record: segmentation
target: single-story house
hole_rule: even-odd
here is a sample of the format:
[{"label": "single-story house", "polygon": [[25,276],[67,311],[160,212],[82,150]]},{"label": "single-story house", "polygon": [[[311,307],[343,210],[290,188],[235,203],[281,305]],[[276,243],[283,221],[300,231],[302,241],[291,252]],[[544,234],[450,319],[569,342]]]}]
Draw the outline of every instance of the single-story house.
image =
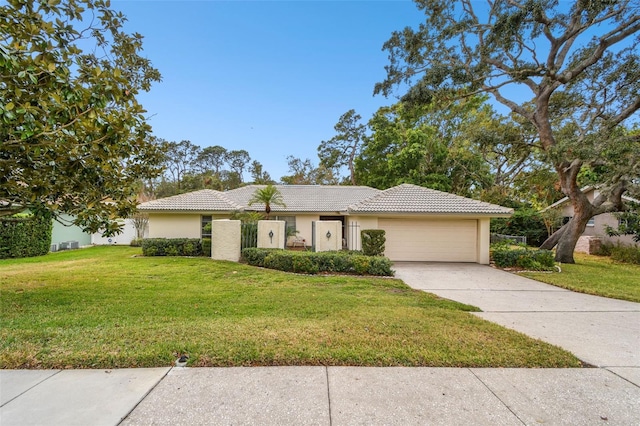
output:
[{"label": "single-story house", "polygon": [[[633,235],[611,236],[607,235],[606,231],[607,227],[617,228],[619,224],[619,219],[612,213],[604,213],[591,218],[588,223],[585,230],[582,235],[584,237],[596,237],[605,243],[632,245],[636,244],[633,239]],[[556,208],[560,209],[564,224],[573,216],[573,207],[568,197],[565,197],[544,209],[545,210]],[[587,197],[590,203],[601,194],[596,187],[586,187],[581,190]],[[632,202],[640,204],[639,200],[623,195],[622,199],[628,202]],[[586,251],[582,250],[577,248],[578,251]]]},{"label": "single-story house", "polygon": [[[386,231],[385,255],[394,261],[428,261],[489,263],[489,225],[491,217],[508,217],[513,213],[512,209],[410,184],[403,184],[384,190],[363,186],[277,185],[286,207],[272,205],[271,219],[286,221],[288,228],[298,231],[297,238],[305,240],[311,246],[313,221],[333,220],[342,222],[343,244],[346,248],[360,250],[360,231],[366,229],[382,229]],[[149,215],[149,238],[203,238],[203,227],[212,220],[228,218],[235,211],[264,211],[264,205],[247,205],[256,190],[264,185],[251,185],[224,192],[206,189],[142,203],[138,208]]]}]

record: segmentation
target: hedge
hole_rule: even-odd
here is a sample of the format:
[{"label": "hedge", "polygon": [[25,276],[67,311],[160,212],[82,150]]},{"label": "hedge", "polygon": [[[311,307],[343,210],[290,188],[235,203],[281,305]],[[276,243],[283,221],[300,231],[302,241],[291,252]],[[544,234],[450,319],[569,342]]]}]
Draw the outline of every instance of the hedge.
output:
[{"label": "hedge", "polygon": [[361,232],[362,250],[365,255],[370,256],[380,256],[384,255],[386,239],[384,230],[374,229],[369,229],[367,230],[362,230]]},{"label": "hedge", "polygon": [[0,258],[18,258],[39,256],[47,254],[50,250],[52,230],[52,220],[50,215],[46,214],[40,214],[21,217],[12,217],[0,218]]},{"label": "hedge", "polygon": [[323,273],[343,273],[364,275],[393,276],[391,268],[391,262],[388,258],[380,256],[367,256],[357,252],[308,252],[290,251],[278,249],[246,248],[242,252],[244,260],[252,266],[257,266],[289,272],[312,274]]},{"label": "hedge", "polygon": [[142,241],[142,251],[144,256],[203,256],[203,251],[202,244],[200,239],[176,238],[171,239],[161,238],[147,238]]},{"label": "hedge", "polygon": [[511,248],[503,244],[493,246],[492,258],[496,266],[503,268],[508,267],[518,267],[530,270],[552,270],[555,265],[554,255],[552,251],[546,250],[532,250],[525,248]]}]

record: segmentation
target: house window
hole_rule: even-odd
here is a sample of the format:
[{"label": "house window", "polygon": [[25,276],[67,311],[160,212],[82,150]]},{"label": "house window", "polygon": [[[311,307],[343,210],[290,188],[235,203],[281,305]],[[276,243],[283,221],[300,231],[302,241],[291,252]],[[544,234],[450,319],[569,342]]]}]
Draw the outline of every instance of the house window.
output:
[{"label": "house window", "polygon": [[591,217],[593,218],[590,218],[586,225],[586,226],[590,227],[594,227],[595,225],[595,217]]},{"label": "house window", "polygon": [[202,216],[201,219],[201,237],[204,238],[211,238],[211,227],[210,225],[212,221],[212,216]]},{"label": "house window", "polygon": [[296,230],[296,220],[295,216],[275,216],[274,219],[277,220],[281,221],[285,221],[286,225],[285,224],[287,235],[294,235],[294,234]]}]

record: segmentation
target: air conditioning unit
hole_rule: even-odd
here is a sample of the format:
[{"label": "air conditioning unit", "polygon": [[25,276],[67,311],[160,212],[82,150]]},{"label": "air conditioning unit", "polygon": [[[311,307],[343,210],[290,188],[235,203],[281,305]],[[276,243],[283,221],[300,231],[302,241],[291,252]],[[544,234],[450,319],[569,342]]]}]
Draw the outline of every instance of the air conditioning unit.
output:
[{"label": "air conditioning unit", "polygon": [[58,250],[58,244],[51,244],[50,248],[50,252],[57,252]]},{"label": "air conditioning unit", "polygon": [[69,241],[69,248],[72,249],[79,249],[79,242],[77,241]]},{"label": "air conditioning unit", "polygon": [[68,246],[70,245],[68,241],[66,242],[61,242],[59,245],[59,250],[67,250],[71,247]]}]

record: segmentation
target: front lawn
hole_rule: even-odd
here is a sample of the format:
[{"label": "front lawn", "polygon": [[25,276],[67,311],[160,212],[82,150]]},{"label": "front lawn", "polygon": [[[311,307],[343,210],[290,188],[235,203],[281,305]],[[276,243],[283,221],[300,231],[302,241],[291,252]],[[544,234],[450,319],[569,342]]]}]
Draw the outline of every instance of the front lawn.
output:
[{"label": "front lawn", "polygon": [[333,277],[295,275],[228,262],[216,262],[206,258],[142,257],[140,249],[125,247],[97,247],[51,254],[36,258],[0,261],[0,368],[102,368],[168,366],[181,354],[188,354],[190,366],[311,365],[521,367],[578,367],[581,363],[568,352],[478,318],[466,312],[474,308],[411,289],[396,279],[337,276]]},{"label": "front lawn", "polygon": [[528,272],[522,273],[522,275],[533,279],[560,287],[579,292],[613,298],[636,302],[640,302],[640,265],[613,262],[609,257],[588,255],[579,253],[574,253],[576,264],[561,264],[562,273],[550,273]]}]

